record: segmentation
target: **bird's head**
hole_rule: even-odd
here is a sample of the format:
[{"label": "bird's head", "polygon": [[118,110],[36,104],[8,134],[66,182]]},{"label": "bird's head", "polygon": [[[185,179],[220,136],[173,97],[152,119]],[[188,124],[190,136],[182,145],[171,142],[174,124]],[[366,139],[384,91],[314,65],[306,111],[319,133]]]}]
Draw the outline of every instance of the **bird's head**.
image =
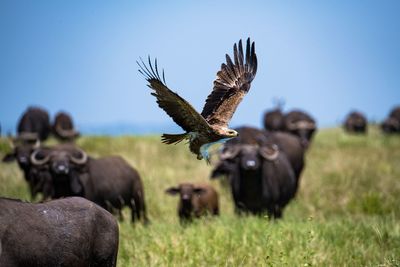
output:
[{"label": "bird's head", "polygon": [[233,138],[238,136],[239,135],[238,132],[232,129],[224,129],[224,131],[223,135],[227,138]]}]

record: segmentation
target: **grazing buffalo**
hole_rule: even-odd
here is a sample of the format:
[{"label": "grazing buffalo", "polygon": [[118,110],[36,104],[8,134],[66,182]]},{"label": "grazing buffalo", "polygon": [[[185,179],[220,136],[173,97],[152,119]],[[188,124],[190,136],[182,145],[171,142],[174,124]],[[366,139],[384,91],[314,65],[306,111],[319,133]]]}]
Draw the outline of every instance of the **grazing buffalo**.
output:
[{"label": "grazing buffalo", "polygon": [[390,134],[391,133],[400,133],[400,105],[399,107],[395,107],[390,113],[388,117],[388,118],[385,119],[381,125],[381,129],[386,133]]},{"label": "grazing buffalo", "polygon": [[[234,129],[239,133],[239,137],[230,140],[225,143],[222,149],[222,153],[227,147],[236,145],[240,144],[255,145],[271,144],[276,144],[281,151],[286,155],[292,167],[296,177],[296,181],[298,181],[304,167],[304,161],[305,149],[301,143],[298,137],[288,133],[284,132],[266,132],[266,131],[251,127],[241,127]],[[214,178],[221,175],[228,175],[227,166],[230,164],[226,164],[222,159],[212,171],[211,177]]]},{"label": "grazing buffalo", "polygon": [[51,131],[50,121],[48,113],[44,109],[36,107],[29,107],[23,114],[19,121],[17,128],[18,139],[29,140],[34,140],[39,139],[41,142],[47,139]]},{"label": "grazing buffalo", "polygon": [[132,222],[136,219],[143,219],[144,223],[148,222],[144,197],[143,185],[140,177],[137,171],[133,168],[122,158],[118,156],[110,156],[97,159],[88,157],[86,153],[80,149],[70,144],[62,144],[50,149],[43,149],[39,148],[32,153],[31,158],[32,164],[43,169],[47,169],[46,173],[41,171],[41,175],[46,174],[43,178],[44,184],[48,184],[48,177],[51,177],[50,181],[51,185],[46,187],[52,189],[49,195],[52,198],[58,198],[68,196],[82,196],[94,202],[113,213],[118,210],[122,220],[121,209],[125,206],[130,206]]},{"label": "grazing buffalo", "polygon": [[296,178],[292,168],[285,154],[280,151],[276,144],[266,144],[261,146],[257,145],[236,145],[227,147],[221,154],[221,159],[229,173],[230,183],[232,194],[234,200],[236,213],[249,212],[255,214],[262,214],[266,212],[270,217],[279,218],[282,216],[282,210],[294,196],[296,192]]},{"label": "grazing buffalo", "polygon": [[29,186],[30,191],[32,200],[34,199],[37,193],[41,192],[44,187],[37,178],[37,175],[40,170],[33,165],[30,159],[31,155],[35,149],[39,148],[41,142],[37,141],[35,143],[27,142],[22,142],[17,140],[16,143],[11,143],[12,148],[12,152],[5,155],[2,161],[5,162],[11,162],[15,160],[17,161],[19,167],[23,173],[25,179]]},{"label": "grazing buffalo", "polygon": [[111,214],[90,201],[77,197],[73,197],[36,204],[28,203],[16,200],[0,198],[0,267],[45,267],[64,266],[85,267],[89,266],[106,267],[115,267],[117,262],[118,244],[118,224]]},{"label": "grazing buffalo", "polygon": [[70,115],[64,112],[60,112],[56,114],[52,129],[54,136],[63,141],[69,141],[79,136],[79,132],[76,131],[74,127],[73,121]]},{"label": "grazing buffalo", "polygon": [[218,194],[212,186],[204,184],[199,184],[183,183],[176,187],[167,188],[166,193],[172,195],[178,195],[179,193],[180,198],[178,206],[178,215],[180,219],[181,223],[191,221],[193,217],[198,218],[206,214],[219,215],[219,209]]},{"label": "grazing buffalo", "polygon": [[308,146],[316,130],[316,124],[314,119],[308,114],[302,111],[295,110],[286,114],[284,120],[284,125],[285,131],[298,136],[305,147],[309,147]]},{"label": "grazing buffalo", "polygon": [[354,112],[349,113],[344,122],[343,126],[346,131],[350,133],[366,133],[367,131],[367,120],[365,116],[361,113],[356,111],[352,111]]}]

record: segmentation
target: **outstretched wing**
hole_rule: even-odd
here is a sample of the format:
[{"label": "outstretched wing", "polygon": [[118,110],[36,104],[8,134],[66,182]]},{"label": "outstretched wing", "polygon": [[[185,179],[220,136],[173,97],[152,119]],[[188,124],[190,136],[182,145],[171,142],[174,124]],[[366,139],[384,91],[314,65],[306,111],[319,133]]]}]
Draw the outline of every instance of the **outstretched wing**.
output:
[{"label": "outstretched wing", "polygon": [[234,44],[234,64],[228,54],[226,57],[226,64],[221,64],[221,70],[217,72],[217,77],[215,81],[213,90],[209,96],[207,97],[205,105],[201,114],[206,120],[210,124],[226,127],[237,107],[243,98],[245,94],[249,91],[251,83],[256,74],[257,68],[257,58],[255,52],[255,47],[254,42],[250,45],[250,39],[248,37],[246,47],[246,57],[244,60],[242,41],[239,41],[238,49],[236,44]]},{"label": "outstretched wing", "polygon": [[146,65],[141,58],[141,62],[137,62],[140,68],[139,72],[144,75],[149,84],[148,85],[154,92],[150,93],[157,98],[157,102],[160,108],[161,108],[181,127],[187,132],[197,131],[209,127],[208,123],[205,120],[190,104],[176,93],[172,91],[166,86],[164,72],[161,80],[157,66],[157,60],[155,60],[155,67],[154,69],[149,56],[148,60],[149,66]]}]

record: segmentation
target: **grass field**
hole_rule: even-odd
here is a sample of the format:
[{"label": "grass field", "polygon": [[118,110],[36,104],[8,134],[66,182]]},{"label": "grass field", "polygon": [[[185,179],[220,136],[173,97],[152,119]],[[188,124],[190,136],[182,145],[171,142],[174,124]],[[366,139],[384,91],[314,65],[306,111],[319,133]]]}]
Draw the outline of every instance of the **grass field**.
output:
[{"label": "grass field", "polygon": [[[127,220],[120,223],[120,242],[118,266],[400,266],[400,136],[384,136],[374,127],[367,136],[353,136],[345,134],[341,129],[324,129],[317,134],[307,155],[306,166],[302,176],[298,195],[284,211],[284,219],[272,222],[263,217],[238,217],[234,215],[230,191],[219,183],[208,179],[211,167],[189,154],[185,145],[168,146],[161,144],[159,136],[141,137],[82,137],[77,143],[94,156],[120,154],[141,172],[145,188],[147,206],[151,223],[147,228],[139,224],[132,226]],[[200,220],[186,227],[180,227],[176,213],[177,198],[164,194],[164,189],[183,181],[206,181],[214,185],[220,193],[221,217]],[[0,164],[0,195],[25,199],[29,199],[28,189],[16,164]],[[0,157],[8,149],[4,139],[0,144]],[[124,209],[127,219],[129,211]]]}]

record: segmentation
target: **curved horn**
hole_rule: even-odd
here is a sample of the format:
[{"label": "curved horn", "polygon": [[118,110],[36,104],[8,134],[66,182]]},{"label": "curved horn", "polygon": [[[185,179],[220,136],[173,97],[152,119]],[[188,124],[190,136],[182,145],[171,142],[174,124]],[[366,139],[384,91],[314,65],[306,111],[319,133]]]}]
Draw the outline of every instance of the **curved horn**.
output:
[{"label": "curved horn", "polygon": [[39,139],[37,139],[33,147],[35,149],[39,148],[41,143]]},{"label": "curved horn", "polygon": [[299,122],[295,123],[297,129],[315,129],[315,123],[303,120],[301,121],[297,121]]},{"label": "curved horn", "polygon": [[260,153],[262,157],[269,161],[273,161],[277,159],[279,155],[279,150],[277,145],[275,144],[271,145],[273,146],[265,146],[260,148]]},{"label": "curved horn", "polygon": [[49,155],[48,155],[41,160],[37,159],[36,156],[40,150],[38,149],[37,149],[31,154],[30,159],[32,163],[32,164],[37,165],[42,165],[48,162],[48,161],[50,157]]},{"label": "curved horn", "polygon": [[70,159],[72,159],[70,160],[76,164],[81,165],[86,163],[88,158],[87,154],[81,149],[78,149],[82,156],[81,158],[77,158],[71,155]]},{"label": "curved horn", "polygon": [[59,134],[61,137],[66,138],[72,138],[77,136],[77,132],[73,129],[64,129],[58,124],[57,124],[55,129],[58,135]]},{"label": "curved horn", "polygon": [[220,155],[220,160],[232,159],[232,158],[236,157],[240,150],[241,149],[239,145],[236,145],[234,146],[225,147],[221,152]]},{"label": "curved horn", "polygon": [[18,134],[17,138],[18,140],[29,141],[33,141],[39,139],[38,133],[32,132],[22,132]]},{"label": "curved horn", "polygon": [[297,123],[291,122],[293,121],[288,121],[286,124],[288,130],[294,130],[298,129]]}]

